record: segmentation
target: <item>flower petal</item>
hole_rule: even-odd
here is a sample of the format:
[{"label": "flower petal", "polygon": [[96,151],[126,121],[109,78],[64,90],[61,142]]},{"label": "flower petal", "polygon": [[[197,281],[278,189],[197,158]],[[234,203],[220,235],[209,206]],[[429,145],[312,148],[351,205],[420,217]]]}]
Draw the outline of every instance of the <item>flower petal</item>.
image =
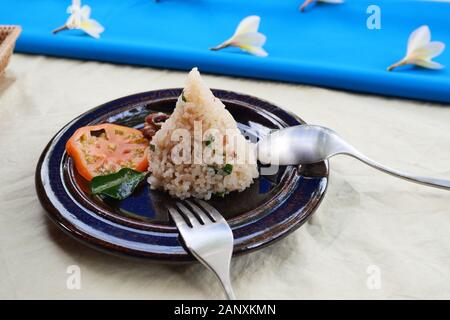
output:
[{"label": "flower petal", "polygon": [[429,27],[426,25],[420,27],[411,33],[409,37],[408,42],[407,54],[409,54],[413,51],[419,48],[424,46],[430,42],[431,36]]},{"label": "flower petal", "polygon": [[81,8],[80,12],[81,18],[84,20],[88,20],[90,16],[91,12],[91,8],[87,5],[85,5]]},{"label": "flower petal", "polygon": [[268,56],[268,54],[262,47],[247,45],[240,45],[239,48],[249,53],[257,56],[264,57]]},{"label": "flower petal", "polygon": [[100,32],[101,34],[104,30],[104,27],[97,22],[96,20],[90,19],[91,20],[83,21],[81,24],[80,29],[87,33],[89,35],[95,38],[100,38]]},{"label": "flower petal", "polygon": [[444,68],[444,65],[441,64],[430,60],[410,60],[409,63],[417,65],[425,68],[438,70]]},{"label": "flower petal", "polygon": [[247,33],[238,35],[234,37],[229,41],[231,45],[235,45],[238,46],[243,45],[256,46],[261,47],[266,41],[266,36],[258,32],[254,32],[250,33]]},{"label": "flower petal", "polygon": [[259,27],[260,20],[260,16],[248,16],[241,21],[236,29],[235,33],[233,34],[236,36],[240,34],[251,32],[257,32]]},{"label": "flower petal", "polygon": [[70,15],[66,22],[66,26],[70,29],[76,29],[80,28],[81,22],[81,18],[79,14],[75,13],[71,14],[73,15]]},{"label": "flower petal", "polygon": [[414,59],[429,60],[441,54],[445,48],[445,44],[441,42],[431,42],[426,45],[413,51],[410,55],[410,57]]}]

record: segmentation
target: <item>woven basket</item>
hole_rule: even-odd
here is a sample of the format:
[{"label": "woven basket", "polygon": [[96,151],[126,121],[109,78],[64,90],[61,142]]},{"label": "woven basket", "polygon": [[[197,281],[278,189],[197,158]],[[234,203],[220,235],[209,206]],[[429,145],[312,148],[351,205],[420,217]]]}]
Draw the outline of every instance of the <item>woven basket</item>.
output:
[{"label": "woven basket", "polygon": [[3,74],[6,67],[13,52],[16,40],[21,32],[21,26],[4,25],[0,25],[0,75]]}]

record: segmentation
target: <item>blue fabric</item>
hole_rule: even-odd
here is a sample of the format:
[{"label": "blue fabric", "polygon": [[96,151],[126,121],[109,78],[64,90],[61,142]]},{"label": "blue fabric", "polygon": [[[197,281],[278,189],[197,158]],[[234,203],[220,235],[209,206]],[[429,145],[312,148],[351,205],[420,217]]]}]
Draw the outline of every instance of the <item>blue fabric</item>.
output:
[{"label": "blue fabric", "polygon": [[[298,10],[299,0],[162,0],[158,3],[151,0],[87,0],[82,3],[91,5],[93,18],[101,22],[106,29],[99,41],[74,30],[52,35],[51,30],[63,24],[67,18],[65,11],[71,1],[53,0],[0,0],[0,24],[19,24],[23,26],[23,32],[16,46],[17,51],[68,57],[189,70],[192,66],[198,66],[200,71],[311,84],[351,90],[443,102],[450,102],[450,47],[435,60],[448,66],[443,70],[438,71],[409,67],[387,72],[386,67],[402,58],[405,54],[408,35],[420,25],[429,24],[433,40],[443,41],[450,46],[450,3],[388,0],[383,1],[347,0],[343,5],[319,4],[302,14]],[[265,58],[252,56],[231,48],[216,52],[208,51],[209,47],[216,45],[229,37],[233,32],[239,21],[247,15],[261,15],[260,31],[268,36],[265,48],[270,54]],[[366,27],[367,7],[374,2],[381,7],[382,30],[370,30]]]}]

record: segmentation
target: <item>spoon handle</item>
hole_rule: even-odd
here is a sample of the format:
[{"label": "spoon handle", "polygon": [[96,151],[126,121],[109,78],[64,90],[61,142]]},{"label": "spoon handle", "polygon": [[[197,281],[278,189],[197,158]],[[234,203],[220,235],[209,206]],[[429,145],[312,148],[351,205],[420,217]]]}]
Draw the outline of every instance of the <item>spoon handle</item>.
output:
[{"label": "spoon handle", "polygon": [[432,187],[441,188],[441,189],[450,190],[450,180],[433,178],[429,177],[412,175],[413,174],[406,173],[390,168],[372,160],[364,155],[358,152],[353,151],[348,153],[347,154],[365,163],[370,166],[383,172],[402,179],[424,185]]}]

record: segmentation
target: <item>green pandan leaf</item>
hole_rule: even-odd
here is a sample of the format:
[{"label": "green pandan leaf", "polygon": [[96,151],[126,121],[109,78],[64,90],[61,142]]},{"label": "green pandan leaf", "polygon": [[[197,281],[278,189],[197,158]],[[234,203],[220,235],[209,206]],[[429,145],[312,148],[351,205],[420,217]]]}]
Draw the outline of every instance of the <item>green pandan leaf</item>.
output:
[{"label": "green pandan leaf", "polygon": [[122,200],[126,198],[132,194],[134,190],[145,177],[146,173],[136,171],[132,169],[128,168],[123,168],[116,173],[94,177],[91,182],[90,186],[92,194],[99,195],[104,195],[118,200]]}]

